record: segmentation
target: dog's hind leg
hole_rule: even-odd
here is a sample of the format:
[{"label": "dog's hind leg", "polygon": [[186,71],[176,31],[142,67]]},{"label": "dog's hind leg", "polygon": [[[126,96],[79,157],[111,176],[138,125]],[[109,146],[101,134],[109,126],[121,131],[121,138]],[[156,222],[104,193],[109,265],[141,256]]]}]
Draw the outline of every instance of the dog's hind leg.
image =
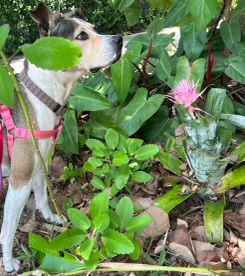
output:
[{"label": "dog's hind leg", "polygon": [[16,180],[12,178],[9,184],[8,190],[5,202],[3,223],[1,233],[1,238],[3,257],[3,262],[4,268],[6,272],[18,271],[20,268],[20,263],[18,260],[14,259],[12,254],[14,239],[15,234],[19,220],[26,202],[29,197],[31,190],[31,185],[30,181],[25,183],[25,184],[18,188],[13,187],[10,183]]},{"label": "dog's hind leg", "polygon": [[44,219],[52,223],[57,225],[62,224],[62,220],[61,219],[58,215],[54,214],[50,208],[48,201],[47,186],[47,184],[42,173],[43,172],[38,171],[35,175],[32,184],[33,182],[33,188],[35,197],[36,205],[36,209],[38,209],[41,213],[43,215]]}]

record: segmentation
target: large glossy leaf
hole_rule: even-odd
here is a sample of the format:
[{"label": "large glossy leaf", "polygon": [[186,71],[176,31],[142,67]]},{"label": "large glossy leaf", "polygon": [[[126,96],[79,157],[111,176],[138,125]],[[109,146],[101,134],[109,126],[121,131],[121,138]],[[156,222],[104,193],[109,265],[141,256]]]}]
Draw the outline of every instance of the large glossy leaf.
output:
[{"label": "large glossy leaf", "polygon": [[228,59],[228,65],[225,70],[225,74],[227,75],[234,80],[239,82],[243,84],[245,84],[245,65],[244,67],[245,59],[243,58],[238,56],[231,55]]},{"label": "large glossy leaf", "polygon": [[175,25],[180,22],[186,15],[188,13],[188,9],[186,7],[186,0],[181,0],[183,1],[177,1],[169,10],[165,20],[164,25],[165,28],[173,26],[177,26]]},{"label": "large glossy leaf", "polygon": [[75,109],[79,112],[86,111],[96,111],[103,110],[107,109],[111,107],[111,102],[105,97],[96,91],[90,88],[80,84],[78,84],[74,90],[73,94],[72,95],[69,99],[70,106]]},{"label": "large glossy leaf", "polygon": [[64,128],[62,133],[63,137],[63,150],[69,153],[77,154],[79,153],[78,144],[78,129],[77,122],[74,110],[68,110],[65,115],[63,124],[63,128]]},{"label": "large glossy leaf", "polygon": [[186,54],[189,59],[194,60],[198,58],[202,52],[205,46],[206,38],[206,30],[202,31],[198,30],[196,24],[192,22],[193,23],[186,24],[181,27],[181,34],[183,41],[183,46]]},{"label": "large glossy leaf", "polygon": [[0,29],[0,50],[2,49],[8,36],[10,29],[9,25],[7,24],[5,24],[1,26]]},{"label": "large glossy leaf", "polygon": [[14,99],[14,88],[12,80],[6,68],[0,62],[0,103],[4,104],[8,106],[13,107]]},{"label": "large glossy leaf", "polygon": [[205,201],[204,206],[204,222],[206,229],[206,235],[209,242],[223,242],[223,213],[225,205],[225,199],[226,198],[222,197],[223,198],[216,202],[214,201]]},{"label": "large glossy leaf", "polygon": [[125,101],[130,90],[132,80],[133,72],[133,66],[128,59],[124,58],[122,58],[116,63],[111,66],[112,80],[113,83],[116,89],[118,95],[119,103],[122,105]]},{"label": "large glossy leaf", "polygon": [[142,13],[142,7],[140,2],[136,1],[132,5],[128,7],[124,10],[124,14],[126,18],[128,26],[132,26],[136,24],[139,20],[140,17]]},{"label": "large glossy leaf", "polygon": [[225,44],[227,48],[231,50],[234,44],[241,41],[241,37],[240,22],[239,24],[238,18],[234,18],[228,22],[226,21],[224,21],[220,29],[220,33]]},{"label": "large glossy leaf", "polygon": [[226,98],[226,90],[221,88],[212,88],[208,93],[206,101],[206,105],[205,108],[206,112],[212,115],[216,118],[219,119],[220,116],[222,112],[224,103]]},{"label": "large glossy leaf", "polygon": [[159,79],[163,81],[167,81],[166,80],[171,83],[171,79],[172,79],[171,75],[172,67],[168,53],[164,50],[163,49],[160,60],[158,60],[156,67],[156,74]]},{"label": "large glossy leaf", "polygon": [[53,70],[63,70],[75,67],[80,63],[80,59],[82,55],[80,47],[76,44],[70,40],[59,37],[45,37],[37,40],[32,44],[26,44],[22,46],[22,50],[24,55],[29,61],[35,65],[44,69]]},{"label": "large glossy leaf", "polygon": [[222,114],[220,118],[223,119],[225,119],[229,121],[235,125],[241,128],[245,129],[245,116],[230,114]]},{"label": "large glossy leaf", "polygon": [[169,212],[188,198],[193,194],[192,192],[183,194],[181,191],[183,186],[181,185],[175,185],[170,191],[155,200],[155,205],[163,209],[167,212]]},{"label": "large glossy leaf", "polygon": [[218,193],[223,193],[233,188],[241,185],[245,185],[245,167],[243,166],[239,168],[234,170],[234,171],[225,175],[222,179],[222,181],[217,190]]},{"label": "large glossy leaf", "polygon": [[125,9],[131,5],[132,5],[132,3],[136,0],[121,0],[118,6],[118,8],[120,11],[124,11]]},{"label": "large glossy leaf", "polygon": [[136,91],[136,93],[132,99],[127,106],[124,107],[121,111],[119,116],[118,123],[126,132],[129,136],[130,136],[136,132],[142,125],[145,121],[151,117],[158,109],[162,103],[164,99],[165,98],[161,95],[156,95],[152,96],[147,99],[148,90],[141,88]]},{"label": "large glossy leaf", "polygon": [[187,5],[189,8],[192,16],[195,21],[195,23],[198,28],[203,30],[210,21],[216,16],[217,12],[217,0],[188,0]]}]

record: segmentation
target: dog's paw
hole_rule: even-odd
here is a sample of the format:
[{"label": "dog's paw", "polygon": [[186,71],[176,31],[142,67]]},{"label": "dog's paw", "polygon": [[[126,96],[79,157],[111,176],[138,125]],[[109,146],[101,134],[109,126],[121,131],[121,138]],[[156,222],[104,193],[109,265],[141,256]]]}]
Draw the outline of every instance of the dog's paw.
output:
[{"label": "dog's paw", "polygon": [[3,266],[5,271],[9,273],[14,272],[18,272],[20,269],[20,261],[14,258],[13,258],[9,261],[3,261]]},{"label": "dog's paw", "polygon": [[57,214],[53,214],[51,215],[47,218],[45,219],[48,221],[53,224],[58,225],[62,225],[62,224],[67,222],[66,216],[65,218],[63,215],[61,219]]}]

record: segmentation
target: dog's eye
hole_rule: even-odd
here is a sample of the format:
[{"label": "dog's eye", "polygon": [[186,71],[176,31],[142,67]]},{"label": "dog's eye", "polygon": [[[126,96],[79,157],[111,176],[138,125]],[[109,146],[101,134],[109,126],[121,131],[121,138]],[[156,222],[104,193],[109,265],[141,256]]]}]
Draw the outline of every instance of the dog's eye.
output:
[{"label": "dog's eye", "polygon": [[85,40],[89,39],[89,37],[87,33],[85,32],[81,32],[76,38],[76,39],[81,40]]}]

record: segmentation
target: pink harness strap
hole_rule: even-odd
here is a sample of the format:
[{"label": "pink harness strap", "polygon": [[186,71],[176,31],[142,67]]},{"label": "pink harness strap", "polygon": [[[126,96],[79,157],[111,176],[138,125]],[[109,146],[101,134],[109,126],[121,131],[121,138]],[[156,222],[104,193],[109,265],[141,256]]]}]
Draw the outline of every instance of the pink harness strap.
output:
[{"label": "pink harness strap", "polygon": [[[1,104],[0,107],[0,114],[7,130],[7,136],[8,150],[11,157],[14,143],[14,138],[18,137],[19,138],[24,138],[29,139],[31,138],[31,134],[28,128],[16,128],[12,116],[12,110],[8,107],[5,105]],[[34,130],[34,134],[36,139],[47,139],[52,137],[55,144],[57,140],[63,129],[63,128],[61,120],[58,126],[55,130],[44,131],[38,130]]]}]

